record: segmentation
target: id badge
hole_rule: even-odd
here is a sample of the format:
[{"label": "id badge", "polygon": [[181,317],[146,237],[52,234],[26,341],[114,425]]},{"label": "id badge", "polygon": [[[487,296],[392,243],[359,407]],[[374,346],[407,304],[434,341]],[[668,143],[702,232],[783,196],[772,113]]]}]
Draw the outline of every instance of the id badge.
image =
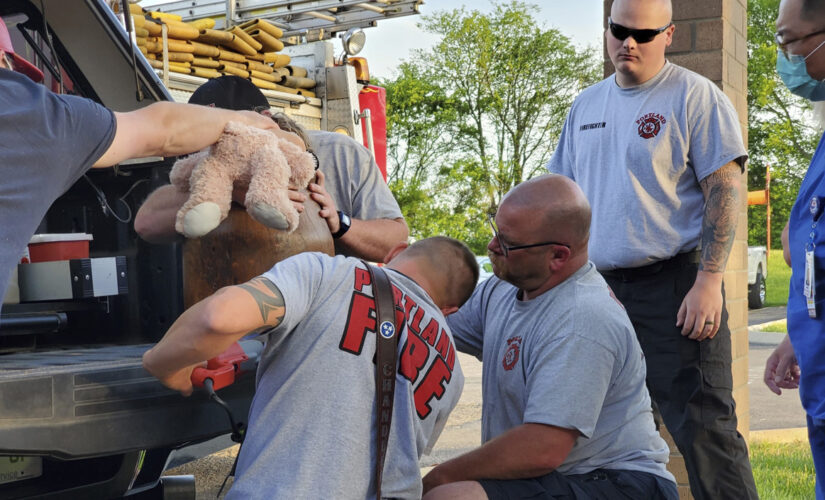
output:
[{"label": "id badge", "polygon": [[808,313],[810,318],[816,318],[815,293],[815,284],[814,257],[814,251],[813,249],[805,251],[805,263],[804,284],[803,293],[806,299]]}]

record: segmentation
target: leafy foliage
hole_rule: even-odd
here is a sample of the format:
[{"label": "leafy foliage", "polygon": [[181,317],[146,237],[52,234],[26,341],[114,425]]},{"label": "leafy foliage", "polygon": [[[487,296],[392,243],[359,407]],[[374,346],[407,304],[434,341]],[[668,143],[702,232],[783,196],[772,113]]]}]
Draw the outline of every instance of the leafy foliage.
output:
[{"label": "leafy foliage", "polygon": [[535,7],[516,1],[495,5],[491,14],[463,8],[424,16],[421,26],[425,31],[441,36],[440,42],[431,49],[416,51],[411,59],[401,63],[397,77],[378,83],[387,89],[388,117],[388,153],[390,161],[390,184],[415,238],[444,234],[464,240],[478,253],[483,253],[490,234],[486,224],[486,214],[495,211],[503,195],[515,185],[542,172],[557,143],[563,122],[574,97],[585,87],[597,81],[602,68],[592,49],[579,50],[558,30],[539,25],[530,13]]},{"label": "leafy foliage", "polygon": [[[787,90],[775,70],[777,51],[773,36],[780,0],[749,0],[748,5],[748,105],[749,114],[748,145],[750,157],[748,179],[748,190],[760,190],[765,188],[766,165],[771,165],[771,236],[773,248],[781,248],[780,239],[781,232],[787,220],[801,182],[819,139],[820,131],[813,120],[811,106],[808,101],[793,95]],[[766,224],[766,207],[753,205],[749,210],[748,226],[749,244],[765,245],[767,237]]]}]

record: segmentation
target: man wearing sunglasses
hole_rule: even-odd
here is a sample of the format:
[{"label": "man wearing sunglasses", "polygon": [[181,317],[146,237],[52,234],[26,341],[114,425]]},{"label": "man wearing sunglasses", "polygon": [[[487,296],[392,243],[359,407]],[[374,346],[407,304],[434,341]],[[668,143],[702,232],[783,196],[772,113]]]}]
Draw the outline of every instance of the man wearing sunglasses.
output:
[{"label": "man wearing sunglasses", "polygon": [[[792,269],[787,307],[788,334],[767,360],[764,375],[764,383],[779,396],[783,389],[799,389],[799,395],[806,412],[809,440],[816,472],[816,500],[825,500],[825,383],[825,373],[822,368],[825,357],[824,324],[825,310],[821,301],[825,295],[825,235],[817,223],[821,218],[825,196],[825,152],[821,140],[800,188],[782,237],[785,260]],[[777,71],[785,84],[792,93],[814,102],[825,102],[825,6],[821,1],[803,0],[782,0],[777,21]]]},{"label": "man wearing sunglasses", "polygon": [[556,150],[547,170],[570,177],[581,186],[594,210],[589,255],[627,310],[645,354],[650,394],[685,460],[693,498],[757,498],[745,441],[738,431],[732,390],[731,347],[722,280],[739,217],[741,180],[746,154],[736,113],[728,98],[710,80],[667,61],[664,54],[674,35],[670,0],[616,0],[612,5],[605,38],[608,52],[616,73],[582,92],[571,108]]},{"label": "man wearing sunglasses", "polygon": [[626,314],[588,258],[590,207],[581,190],[567,177],[548,174],[517,185],[503,200],[497,214],[490,219],[493,237],[487,247],[495,275],[478,286],[468,302],[448,319],[458,349],[481,358],[483,365],[482,447],[437,466],[424,479],[425,500],[552,498],[589,499],[595,498],[678,499],[675,481],[665,467],[669,449],[655,429],[645,377],[642,352]]}]

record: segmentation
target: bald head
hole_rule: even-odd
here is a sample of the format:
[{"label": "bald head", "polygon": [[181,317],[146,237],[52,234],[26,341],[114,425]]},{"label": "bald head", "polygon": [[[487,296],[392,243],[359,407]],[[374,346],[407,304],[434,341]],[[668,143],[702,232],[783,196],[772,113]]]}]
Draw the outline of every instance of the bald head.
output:
[{"label": "bald head", "polygon": [[464,243],[448,237],[436,236],[415,242],[391,260],[388,266],[410,275],[424,287],[439,307],[451,306],[460,307],[472,294],[479,277],[479,267],[474,254]]},{"label": "bald head", "polygon": [[543,240],[557,241],[569,245],[572,253],[586,252],[589,233],[591,213],[590,206],[584,194],[575,182],[562,175],[547,174],[522,183],[511,190],[502,201],[502,206],[506,204],[530,214],[536,221],[536,226]]},{"label": "bald head", "polygon": [[620,23],[627,22],[626,18],[634,18],[640,14],[644,13],[649,21],[654,22],[658,22],[657,26],[662,26],[671,21],[672,17],[672,4],[670,0],[614,0],[611,9],[611,18]]}]

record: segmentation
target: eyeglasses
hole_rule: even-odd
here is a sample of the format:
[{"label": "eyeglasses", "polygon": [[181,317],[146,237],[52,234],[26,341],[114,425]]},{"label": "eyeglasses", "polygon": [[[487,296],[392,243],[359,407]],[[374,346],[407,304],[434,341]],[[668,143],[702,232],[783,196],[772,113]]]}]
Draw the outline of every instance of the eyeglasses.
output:
[{"label": "eyeglasses", "polygon": [[506,245],[502,240],[496,225],[493,215],[489,213],[488,217],[488,221],[491,227],[493,233],[501,250],[501,252],[505,257],[509,256],[510,251],[530,248],[549,245],[558,245],[570,248],[569,245],[562,243],[550,241],[546,242],[531,244],[510,246]]},{"label": "eyeglasses", "polygon": [[660,28],[654,29],[633,29],[614,23],[610,17],[608,19],[608,24],[611,34],[617,39],[622,41],[629,37],[633,37],[636,42],[642,44],[650,42],[657,36],[668,29],[672,25],[672,21]]},{"label": "eyeglasses", "polygon": [[799,42],[806,39],[819,34],[825,33],[825,30],[819,30],[791,40],[786,40],[783,34],[777,32],[774,36],[776,44],[783,53],[787,56],[787,47],[789,44]]}]

